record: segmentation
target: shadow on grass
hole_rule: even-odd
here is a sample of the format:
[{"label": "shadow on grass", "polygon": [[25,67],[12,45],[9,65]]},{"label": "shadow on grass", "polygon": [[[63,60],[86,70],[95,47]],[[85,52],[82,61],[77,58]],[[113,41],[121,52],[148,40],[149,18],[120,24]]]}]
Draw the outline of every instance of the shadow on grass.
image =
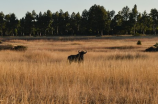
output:
[{"label": "shadow on grass", "polygon": [[139,48],[141,47],[129,46],[119,46],[115,47],[106,47],[106,49],[117,49],[121,50],[128,49],[134,49]]},{"label": "shadow on grass", "polygon": [[115,60],[126,60],[139,59],[145,59],[149,57],[147,55],[136,53],[138,54],[118,54],[109,56],[108,59]]},{"label": "shadow on grass", "polygon": [[27,49],[27,47],[22,45],[15,46],[8,44],[10,45],[0,45],[0,51],[3,50],[8,50],[21,51],[26,51]]}]

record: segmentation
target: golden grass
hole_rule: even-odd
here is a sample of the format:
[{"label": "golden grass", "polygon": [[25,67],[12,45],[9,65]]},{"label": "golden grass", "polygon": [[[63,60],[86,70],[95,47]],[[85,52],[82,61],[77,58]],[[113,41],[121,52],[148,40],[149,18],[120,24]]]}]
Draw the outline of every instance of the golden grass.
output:
[{"label": "golden grass", "polygon": [[[157,53],[147,53],[142,51],[156,43],[156,39],[144,39],[141,46],[136,46],[137,39],[115,40],[106,40],[70,41],[57,41],[47,40],[32,41],[12,40],[5,43],[13,44],[24,45],[28,46],[28,50],[26,52],[4,51],[0,51],[0,104],[66,104],[158,104],[158,66],[157,61],[158,57]],[[68,64],[67,60],[67,56],[71,54],[77,54],[78,50],[83,50],[81,49],[89,51],[85,56],[85,61],[80,64],[76,63]],[[113,47],[125,47],[125,46],[129,48],[115,48]]]}]

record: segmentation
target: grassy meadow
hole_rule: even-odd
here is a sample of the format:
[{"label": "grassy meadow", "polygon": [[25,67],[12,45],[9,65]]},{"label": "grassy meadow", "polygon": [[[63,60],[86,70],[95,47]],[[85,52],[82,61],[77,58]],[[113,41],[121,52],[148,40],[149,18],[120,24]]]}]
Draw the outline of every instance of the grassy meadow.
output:
[{"label": "grassy meadow", "polygon": [[[148,39],[146,38],[138,39],[140,38],[132,39],[105,39],[73,40],[61,41],[63,40],[9,40],[2,43],[2,44],[23,45],[28,47],[27,51],[23,52],[14,51],[8,50],[1,50],[0,53],[0,104],[158,104],[158,52],[144,52],[145,49],[153,45],[158,41],[158,37]],[[69,64],[67,60],[67,56],[78,53],[78,50],[88,50],[87,54],[85,54],[84,58],[84,62],[80,64],[76,63]],[[138,40],[142,40],[142,45],[138,45],[136,44]]]}]

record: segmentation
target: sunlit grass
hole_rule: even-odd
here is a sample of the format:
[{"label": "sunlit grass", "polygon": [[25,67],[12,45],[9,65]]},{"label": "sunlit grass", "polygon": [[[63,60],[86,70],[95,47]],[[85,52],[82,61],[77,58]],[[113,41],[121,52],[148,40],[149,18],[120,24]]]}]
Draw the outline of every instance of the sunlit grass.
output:
[{"label": "sunlit grass", "polygon": [[[155,40],[148,40],[142,41],[142,46],[137,47],[136,42],[138,40],[105,40],[71,41],[64,42],[60,41],[41,41],[22,41],[15,40],[6,42],[10,44],[26,45],[28,48],[28,50],[24,52],[17,52],[8,50],[0,51],[0,103],[5,104],[12,104],[10,103],[19,104],[23,103],[26,104],[61,104],[65,103],[72,104],[87,104],[85,103],[94,104],[137,104],[156,104],[158,101],[158,75],[158,66],[157,61],[158,57],[157,53],[150,53],[142,52],[146,47],[150,46],[150,44],[155,42]],[[84,58],[84,62],[80,64],[76,63],[69,64],[67,61],[67,56],[73,54],[77,54],[78,50],[86,50],[88,51]],[[125,46],[131,46],[135,48],[122,49],[116,48],[108,48],[111,47],[122,47]]]}]

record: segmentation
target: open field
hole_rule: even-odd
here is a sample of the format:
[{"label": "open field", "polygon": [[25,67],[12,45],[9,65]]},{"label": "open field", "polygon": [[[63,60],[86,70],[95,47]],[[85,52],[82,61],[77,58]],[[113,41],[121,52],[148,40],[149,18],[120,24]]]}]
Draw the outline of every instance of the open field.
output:
[{"label": "open field", "polygon": [[[63,40],[28,40],[7,40],[1,44],[23,45],[28,47],[28,50],[24,52],[19,52],[15,51],[5,50],[0,51],[0,104],[157,104],[158,102],[158,53],[154,52],[144,52],[145,49],[153,45],[158,42],[158,38],[155,37],[151,38],[130,38],[120,39],[122,38],[110,39],[109,38],[101,39]],[[69,64],[67,61],[67,56],[73,54],[77,54],[78,50],[86,50],[88,51],[84,58],[84,62],[80,64],[76,63]],[[136,45],[138,40],[142,40],[142,45]]]}]

